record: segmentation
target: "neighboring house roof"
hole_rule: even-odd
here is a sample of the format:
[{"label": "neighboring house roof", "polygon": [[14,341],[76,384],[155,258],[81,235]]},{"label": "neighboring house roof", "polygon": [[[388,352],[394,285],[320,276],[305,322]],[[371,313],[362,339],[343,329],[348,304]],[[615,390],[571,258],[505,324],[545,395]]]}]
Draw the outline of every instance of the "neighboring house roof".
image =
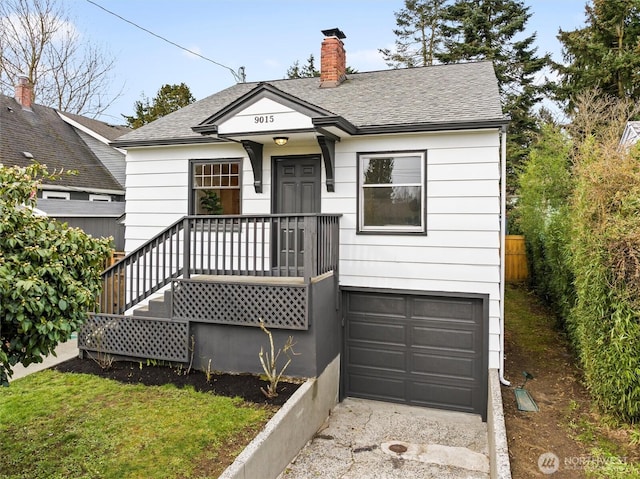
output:
[{"label": "neighboring house roof", "polygon": [[335,88],[320,88],[320,78],[287,79],[264,82],[240,83],[192,104],[120,137],[113,145],[123,147],[173,143],[210,142],[219,140],[203,136],[192,128],[201,125],[218,114],[222,114],[228,106],[260,89],[268,88],[307,108],[314,106],[320,116],[338,117],[353,130],[353,134],[468,128],[492,123],[505,124],[506,120],[502,112],[497,82],[493,66],[490,62],[479,62],[349,74],[346,80]]},{"label": "neighboring house roof", "polygon": [[110,217],[117,218],[124,214],[125,210],[125,201],[112,202],[79,200],[70,201],[55,199],[38,199],[37,204],[39,210],[45,211],[47,215],[55,217]]},{"label": "neighboring house roof", "polygon": [[640,121],[628,121],[620,141],[620,145],[623,146],[629,147],[637,143],[640,138]]},{"label": "neighboring house roof", "polygon": [[128,127],[123,125],[116,125],[105,123],[101,121],[66,112],[60,114],[70,119],[85,127],[88,130],[110,141],[112,141],[132,130]]},{"label": "neighboring house roof", "polygon": [[[120,183],[99,159],[96,153],[80,135],[78,129],[62,119],[55,109],[35,104],[26,109],[13,98],[0,94],[0,162],[9,165],[26,166],[35,161],[47,165],[49,171],[75,170],[79,173],[74,176],[63,176],[51,186],[69,187],[81,191],[111,191],[118,194],[124,194],[124,182]],[[113,152],[114,157],[120,155],[120,162],[124,165],[124,154],[108,146]],[[95,120],[84,119],[93,124],[100,123]],[[109,135],[114,137],[116,130],[111,129]],[[102,130],[104,134],[109,129],[107,124]],[[73,115],[75,120],[78,115]]]},{"label": "neighboring house roof", "polygon": [[[124,150],[120,150],[111,146],[110,145],[81,130],[78,130],[77,133],[98,158],[120,185],[125,186],[126,182],[126,169],[125,154]],[[129,128],[127,131],[131,131]]]}]

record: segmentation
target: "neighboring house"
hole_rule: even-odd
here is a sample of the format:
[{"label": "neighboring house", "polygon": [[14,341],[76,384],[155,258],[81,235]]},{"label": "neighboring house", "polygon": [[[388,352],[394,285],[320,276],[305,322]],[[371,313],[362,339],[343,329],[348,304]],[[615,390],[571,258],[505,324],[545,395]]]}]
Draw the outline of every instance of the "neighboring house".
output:
[{"label": "neighboring house", "polygon": [[[256,327],[263,318],[279,346],[292,334],[298,351],[286,373],[316,377],[337,357],[341,357],[341,394],[477,413],[486,416],[488,370],[502,368],[503,347],[505,120],[492,63],[486,62],[381,71],[345,75],[344,35],[337,29],[326,31],[321,54],[321,77],[237,84],[121,137],[113,145],[127,150],[126,259],[109,272],[113,281],[126,276],[126,283],[110,291],[102,310],[118,314],[95,314],[93,326],[79,336],[82,350],[192,362],[197,367],[240,372],[261,372],[256,355],[266,336]],[[129,316],[122,316],[168,284],[172,286],[164,301],[155,299]]]},{"label": "neighboring house", "polygon": [[620,142],[620,146],[628,148],[637,143],[640,138],[640,121],[628,121],[623,132]]},{"label": "neighboring house", "polygon": [[32,102],[33,92],[26,78],[22,78],[16,89],[15,99],[0,94],[0,164],[25,166],[35,161],[47,165],[49,171],[77,171],[75,176],[63,175],[59,180],[43,184],[37,194],[37,208],[50,216],[82,229],[95,237],[114,236],[114,247],[118,250],[124,250],[124,226],[121,221],[124,214],[125,184],[125,153],[108,144],[131,129],[108,125],[102,122],[58,111]]}]

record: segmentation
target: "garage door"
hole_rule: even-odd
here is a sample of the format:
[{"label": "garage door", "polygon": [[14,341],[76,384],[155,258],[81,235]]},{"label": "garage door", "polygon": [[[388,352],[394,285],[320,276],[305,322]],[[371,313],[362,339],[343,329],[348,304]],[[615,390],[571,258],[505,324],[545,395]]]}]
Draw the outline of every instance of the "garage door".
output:
[{"label": "garage door", "polygon": [[343,390],[347,396],[381,400],[481,414],[486,418],[487,384],[487,335],[482,298],[467,298],[374,292],[349,291],[345,297],[346,326]]}]

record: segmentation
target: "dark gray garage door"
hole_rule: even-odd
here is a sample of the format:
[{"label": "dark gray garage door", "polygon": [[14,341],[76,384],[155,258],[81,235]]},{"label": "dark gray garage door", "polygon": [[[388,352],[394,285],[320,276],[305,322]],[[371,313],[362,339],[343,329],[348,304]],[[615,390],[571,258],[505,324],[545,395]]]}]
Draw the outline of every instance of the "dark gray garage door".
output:
[{"label": "dark gray garage door", "polygon": [[343,390],[346,396],[374,399],[481,414],[486,419],[487,383],[487,335],[483,299],[374,292],[348,291],[345,296],[346,322],[344,374]]}]

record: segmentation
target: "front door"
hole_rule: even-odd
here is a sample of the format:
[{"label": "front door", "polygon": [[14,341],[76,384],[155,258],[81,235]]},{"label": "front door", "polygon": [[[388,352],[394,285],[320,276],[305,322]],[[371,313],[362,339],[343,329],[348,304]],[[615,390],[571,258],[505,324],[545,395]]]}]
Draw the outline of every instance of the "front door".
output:
[{"label": "front door", "polygon": [[[309,213],[320,213],[321,191],[320,156],[290,156],[274,158],[274,184],[273,213],[291,215]],[[304,232],[303,221],[299,219],[282,218],[276,220],[274,231],[275,266],[279,268],[281,274],[288,276],[297,276],[301,274],[304,254]]]}]

